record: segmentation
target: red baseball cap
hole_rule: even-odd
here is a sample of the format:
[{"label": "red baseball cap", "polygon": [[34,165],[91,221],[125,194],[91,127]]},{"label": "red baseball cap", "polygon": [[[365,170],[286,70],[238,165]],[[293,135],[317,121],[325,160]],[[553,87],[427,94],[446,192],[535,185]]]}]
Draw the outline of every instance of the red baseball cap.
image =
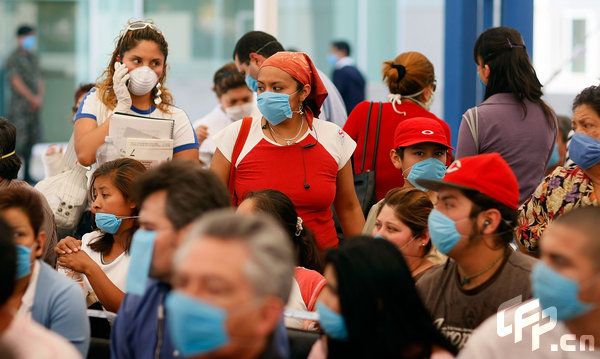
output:
[{"label": "red baseball cap", "polygon": [[519,187],[517,179],[509,165],[506,162],[499,153],[480,154],[480,155],[462,158],[453,162],[448,168],[444,177],[440,180],[416,179],[417,184],[431,190],[438,191],[440,187],[447,186],[467,190],[476,190],[516,211],[519,203]]},{"label": "red baseball cap", "polygon": [[437,143],[452,149],[450,141],[447,135],[451,131],[444,129],[443,123],[446,127],[450,127],[443,121],[424,117],[413,117],[400,122],[395,129],[393,146],[394,144],[394,149],[401,147],[408,147],[416,144],[428,142]]}]

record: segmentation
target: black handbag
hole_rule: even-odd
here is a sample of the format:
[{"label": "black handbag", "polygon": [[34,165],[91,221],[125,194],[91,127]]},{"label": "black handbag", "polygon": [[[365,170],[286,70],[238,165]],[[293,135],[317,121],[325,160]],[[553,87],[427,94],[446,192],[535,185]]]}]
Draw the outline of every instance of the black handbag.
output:
[{"label": "black handbag", "polygon": [[379,110],[377,120],[376,135],[372,161],[370,169],[365,170],[365,163],[367,148],[367,144],[372,107],[373,107],[373,102],[371,102],[369,108],[367,116],[362,158],[360,173],[354,175],[354,185],[358,200],[364,215],[366,216],[373,205],[377,203],[375,192],[375,177],[376,179],[375,168],[376,160],[380,130],[380,124],[383,104],[379,101]]}]

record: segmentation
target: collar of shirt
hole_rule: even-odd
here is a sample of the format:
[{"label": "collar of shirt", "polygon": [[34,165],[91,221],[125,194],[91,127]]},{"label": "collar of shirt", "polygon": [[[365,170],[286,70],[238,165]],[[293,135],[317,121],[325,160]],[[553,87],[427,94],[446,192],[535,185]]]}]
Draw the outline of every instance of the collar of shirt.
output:
[{"label": "collar of shirt", "polygon": [[36,259],[32,265],[32,272],[28,286],[22,298],[21,306],[20,306],[18,311],[18,315],[23,315],[31,317],[31,314],[35,295],[37,283],[39,277],[40,265]]},{"label": "collar of shirt", "polygon": [[350,66],[354,65],[354,60],[351,58],[346,56],[338,60],[335,66],[336,69],[338,69],[342,68],[346,66]]}]

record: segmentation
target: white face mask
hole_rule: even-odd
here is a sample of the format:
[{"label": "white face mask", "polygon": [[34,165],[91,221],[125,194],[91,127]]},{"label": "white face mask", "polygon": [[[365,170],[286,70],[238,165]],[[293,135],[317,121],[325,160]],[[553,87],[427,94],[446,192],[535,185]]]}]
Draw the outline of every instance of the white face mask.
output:
[{"label": "white face mask", "polygon": [[229,118],[233,121],[239,120],[245,117],[250,117],[254,108],[254,104],[255,103],[251,102],[242,105],[229,107],[224,109],[225,112]]},{"label": "white face mask", "polygon": [[135,69],[129,72],[130,76],[128,87],[129,91],[134,95],[139,96],[144,95],[148,93],[155,87],[159,80],[157,74],[147,66],[143,66]]}]

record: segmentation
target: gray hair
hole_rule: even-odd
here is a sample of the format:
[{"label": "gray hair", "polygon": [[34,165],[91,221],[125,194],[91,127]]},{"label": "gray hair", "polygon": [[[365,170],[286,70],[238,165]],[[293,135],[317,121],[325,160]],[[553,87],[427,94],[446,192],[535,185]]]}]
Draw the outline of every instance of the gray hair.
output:
[{"label": "gray hair", "polygon": [[275,295],[287,303],[291,289],[295,263],[292,244],[291,240],[281,226],[268,216],[247,215],[237,214],[230,209],[212,211],[194,222],[192,227],[188,233],[182,246],[176,251],[174,263],[176,267],[180,265],[186,257],[192,246],[207,237],[214,238],[225,241],[240,241],[247,246],[249,253],[249,258],[244,266],[245,274],[257,296]]}]

